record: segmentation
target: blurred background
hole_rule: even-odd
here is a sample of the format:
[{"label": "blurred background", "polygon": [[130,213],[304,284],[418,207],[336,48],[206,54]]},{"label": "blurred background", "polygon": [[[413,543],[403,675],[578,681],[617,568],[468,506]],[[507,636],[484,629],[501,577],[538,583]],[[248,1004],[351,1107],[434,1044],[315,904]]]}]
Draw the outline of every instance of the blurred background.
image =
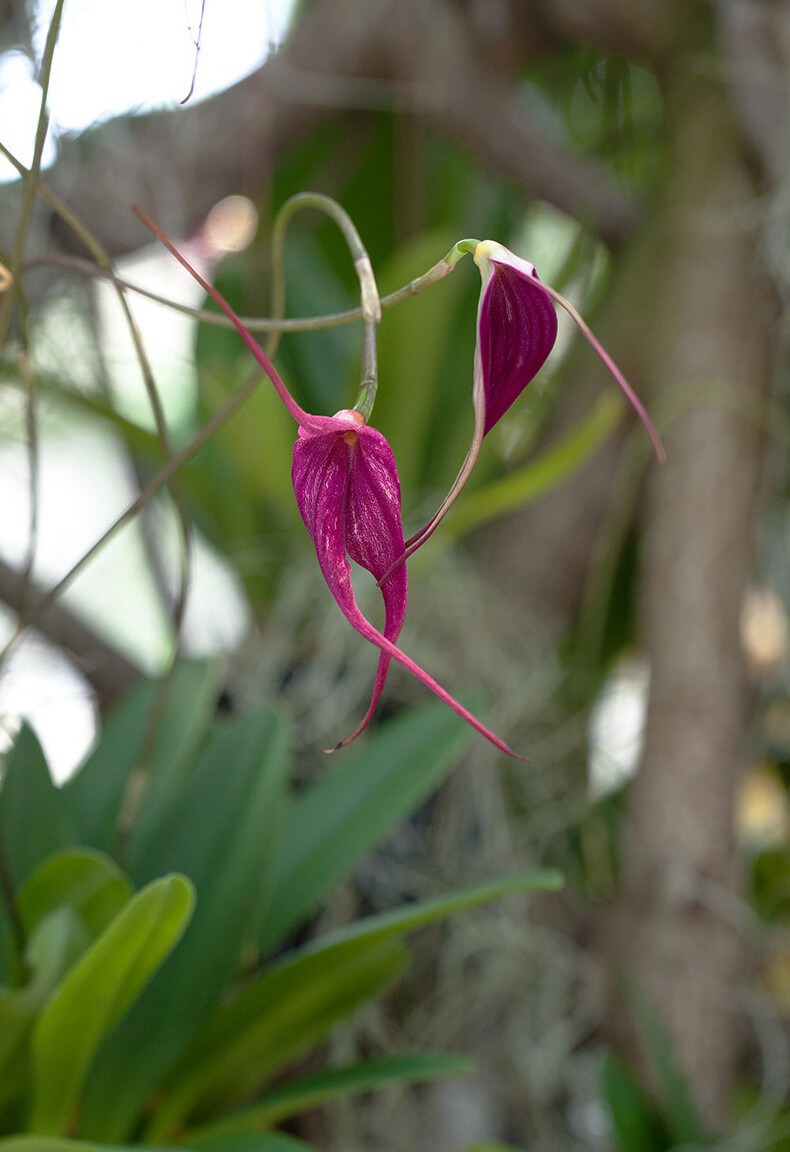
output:
[{"label": "blurred background", "polygon": [[[458,1150],[485,1139],[538,1151],[683,1148],[711,1141],[747,1151],[790,1147],[790,837],[789,492],[786,303],[790,289],[790,4],[785,0],[243,0],[65,1],[36,158],[42,59],[54,4],[0,0],[0,261],[20,271],[24,324],[0,314],[7,342],[0,399],[0,597],[6,638],[37,596],[57,583],[158,470],[247,380],[253,364],[233,332],[189,316],[204,294],[149,238],[130,210],[138,203],[171,235],[246,318],[268,315],[271,225],[279,205],[298,190],[331,194],[353,217],[385,294],[429,269],[463,236],[498,239],[579,307],[652,412],[669,457],[661,468],[603,366],[561,316],[559,343],[544,369],[488,439],[465,496],[410,566],[412,598],[401,645],[453,692],[471,692],[487,723],[533,761],[510,765],[477,740],[446,784],[329,904],[327,922],[531,861],[560,866],[569,880],[564,895],[472,913],[450,931],[422,939],[407,984],[332,1040],[337,1052],[407,1038],[475,1054],[474,1079],[340,1107],[317,1119],[313,1139],[331,1148]],[[107,709],[142,677],[164,670],[174,651],[222,659],[225,708],[277,696],[290,711],[303,779],[328,770],[321,755],[364,709],[376,656],[347,626],[324,586],[289,487],[293,424],[265,383],[179,473],[178,494],[162,492],[88,565],[5,662],[0,681],[2,725],[9,742],[24,715],[38,732],[57,781],[70,776],[91,745]],[[379,344],[380,384],[374,419],[398,457],[407,535],[425,522],[452,482],[470,440],[472,363],[479,278],[467,260],[447,280],[383,315]],[[354,307],[358,288],[342,239],[329,222],[305,212],[286,243],[287,315],[308,316]],[[304,408],[329,414],[352,403],[359,371],[360,331],[347,326],[283,337],[276,364]],[[97,261],[188,312],[127,293],[162,403],[158,424],[115,289],[93,271]],[[393,668],[381,718],[423,699],[423,689]],[[18,164],[40,163],[44,194],[28,206]],[[376,589],[360,584],[361,605],[375,613]]]}]

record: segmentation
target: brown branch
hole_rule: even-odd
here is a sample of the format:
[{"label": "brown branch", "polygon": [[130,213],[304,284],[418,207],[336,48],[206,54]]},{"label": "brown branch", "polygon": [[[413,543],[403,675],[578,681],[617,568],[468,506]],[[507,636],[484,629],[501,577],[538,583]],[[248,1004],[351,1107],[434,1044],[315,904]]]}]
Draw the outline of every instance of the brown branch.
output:
[{"label": "brown branch", "polygon": [[637,204],[628,192],[617,185],[605,167],[590,157],[583,156],[553,138],[538,124],[525,98],[502,71],[483,65],[472,27],[454,7],[438,0],[432,6],[433,25],[429,37],[415,20],[410,24],[416,34],[412,49],[413,58],[421,62],[420,81],[432,84],[433,104],[429,111],[443,128],[467,147],[481,166],[499,171],[536,197],[545,200],[588,225],[608,244],[621,243],[639,219]]},{"label": "brown branch", "polygon": [[[58,163],[46,174],[49,185],[64,196],[113,256],[140,246],[141,229],[128,210],[132,202],[142,203],[171,232],[183,235],[198,227],[215,202],[235,191],[259,200],[268,188],[276,159],[300,137],[340,110],[352,114],[362,108],[393,108],[420,113],[467,145],[479,165],[499,172],[532,194],[584,219],[608,241],[620,240],[636,220],[635,204],[596,161],[580,156],[547,135],[499,73],[483,65],[474,41],[474,26],[444,0],[318,0],[298,22],[285,46],[254,74],[212,99],[192,107],[115,120],[62,144]],[[50,226],[64,248],[76,250],[76,243],[54,219]],[[0,221],[3,217],[13,190],[0,189]]]},{"label": "brown branch", "polygon": [[[104,640],[88,625],[61,603],[55,603],[36,622],[36,629],[51,642],[69,654],[77,668],[87,679],[96,695],[100,708],[104,710],[133,687],[142,678],[142,672],[130,661]],[[26,586],[19,572],[0,559],[0,599],[16,612],[20,612],[31,599],[36,601],[44,595],[45,589],[32,585]]]},{"label": "brown branch", "polygon": [[671,34],[671,7],[662,0],[511,0],[513,31],[523,44],[550,48],[552,39],[561,41],[587,44],[607,54],[623,55],[633,59],[643,60],[653,66],[658,65],[668,46]]}]

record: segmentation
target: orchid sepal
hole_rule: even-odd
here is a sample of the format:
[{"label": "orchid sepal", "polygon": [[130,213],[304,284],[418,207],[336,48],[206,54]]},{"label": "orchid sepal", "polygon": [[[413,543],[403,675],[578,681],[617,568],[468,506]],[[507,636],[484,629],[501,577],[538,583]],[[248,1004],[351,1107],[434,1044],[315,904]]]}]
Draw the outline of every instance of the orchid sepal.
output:
[{"label": "orchid sepal", "polygon": [[[449,491],[434,515],[416,534],[406,541],[404,553],[398,562],[404,562],[430,538],[462,491],[478,459],[484,438],[540,370],[556,341],[557,327],[556,313],[550,299],[536,290],[543,287],[533,265],[511,254],[496,242],[469,240],[458,241],[453,251],[460,255],[471,253],[481,271],[482,283],[477,315],[477,334],[473,371],[473,403],[475,419],[472,441],[459,471]],[[500,252],[511,256],[517,281],[495,281],[496,267],[506,262],[499,258]]]},{"label": "orchid sepal", "polygon": [[[403,563],[428,540],[457,499],[471,474],[486,436],[536,375],[556,341],[557,323],[553,302],[565,310],[606,366],[647,430],[660,464],[667,460],[663,443],[645,407],[619,368],[572,304],[558,292],[541,281],[533,265],[497,242],[465,240],[457,243],[451,253],[457,259],[470,251],[481,273],[482,283],[477,316],[477,334],[473,374],[474,433],[469,450],[454,482],[435,514],[416,534],[407,540],[403,555],[396,563]],[[529,324],[514,324],[519,316]],[[492,285],[497,285],[497,293],[492,293]]]}]

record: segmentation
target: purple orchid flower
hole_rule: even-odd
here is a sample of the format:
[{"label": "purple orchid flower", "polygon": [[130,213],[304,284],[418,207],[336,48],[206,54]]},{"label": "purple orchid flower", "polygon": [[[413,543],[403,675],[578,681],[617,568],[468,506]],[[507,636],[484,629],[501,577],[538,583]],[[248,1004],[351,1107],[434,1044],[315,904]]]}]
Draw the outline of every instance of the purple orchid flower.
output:
[{"label": "purple orchid flower", "polygon": [[[361,722],[336,748],[347,745],[367,727],[383,690],[391,660],[398,662],[483,736],[507,755],[523,760],[395,644],[403,624],[407,603],[407,572],[402,559],[405,548],[401,516],[400,485],[394,455],[383,434],[367,425],[361,411],[343,410],[331,417],[309,414],[297,404],[260,346],[218,291],[199,274],[158,227],[137,208],[136,213],[207,292],[233,323],[245,344],[265,372],[298,425],[298,438],[294,447],[292,477],[297,506],[315,546],[319,565],[333,597],[353,628],[381,651],[369,707]],[[352,586],[350,559],[371,573],[378,582],[386,608],[383,634],[368,621],[358,607]]]},{"label": "purple orchid flower", "polygon": [[666,458],[663,445],[643,405],[619,369],[572,305],[555,290],[540,281],[534,266],[495,241],[464,240],[457,244],[450,257],[456,260],[465,252],[471,252],[481,272],[482,286],[477,315],[477,338],[475,351],[473,398],[475,421],[472,443],[455,481],[436,513],[422,529],[408,540],[401,560],[407,559],[431,536],[461,492],[478,458],[483,440],[536,375],[554,346],[557,335],[557,320],[553,302],[563,306],[609,369],[648,431],[660,462]]}]

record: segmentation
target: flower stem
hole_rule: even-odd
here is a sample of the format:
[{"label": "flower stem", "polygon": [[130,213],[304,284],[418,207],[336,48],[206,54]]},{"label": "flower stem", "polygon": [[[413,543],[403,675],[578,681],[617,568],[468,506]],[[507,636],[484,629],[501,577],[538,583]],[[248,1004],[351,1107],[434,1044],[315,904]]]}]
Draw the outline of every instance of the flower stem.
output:
[{"label": "flower stem", "polygon": [[[193,308],[175,301],[116,275],[113,271],[99,266],[86,259],[63,255],[50,255],[25,261],[20,268],[23,272],[39,267],[64,267],[86,275],[111,281],[115,286],[134,293],[195,320],[216,327],[235,328],[234,323],[224,313]],[[293,332],[316,331],[349,324],[363,318],[362,307],[355,308],[314,317],[281,318],[239,317],[240,322],[250,333],[271,332]],[[383,310],[412,297],[445,278],[455,266],[444,258],[425,273],[379,300]],[[0,264],[0,293],[11,286],[10,273]],[[39,180],[38,185],[42,197],[50,204],[55,197]],[[13,163],[13,158],[0,142],[0,153]]]},{"label": "flower stem", "polygon": [[533,281],[534,286],[546,294],[566,311],[610,372],[643,424],[651,440],[658,461],[662,464],[666,462],[666,451],[659,435],[644,405],[612,358],[597,338],[575,307],[561,294],[537,279]]},{"label": "flower stem", "polygon": [[[354,224],[347,212],[333,198],[317,193],[298,193],[284,203],[276,216],[272,236],[272,280],[271,307],[274,320],[281,322],[285,307],[285,290],[283,268],[284,237],[289,222],[296,213],[304,208],[313,208],[324,213],[338,225],[347,243],[360,284],[361,302],[361,314],[364,326],[362,363],[360,388],[354,408],[368,420],[374,404],[377,385],[376,328],[381,318],[381,304],[370,259]],[[273,329],[266,346],[268,357],[274,357],[282,328]]]}]

